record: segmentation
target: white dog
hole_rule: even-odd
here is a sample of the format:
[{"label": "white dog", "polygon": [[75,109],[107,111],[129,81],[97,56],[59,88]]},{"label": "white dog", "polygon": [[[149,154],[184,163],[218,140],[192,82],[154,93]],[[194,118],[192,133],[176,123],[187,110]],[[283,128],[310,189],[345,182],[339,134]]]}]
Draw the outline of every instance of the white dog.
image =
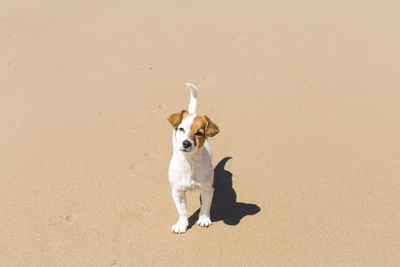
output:
[{"label": "white dog", "polygon": [[173,154],[169,168],[169,179],[172,189],[172,196],[176,206],[179,216],[177,223],[172,226],[172,232],[177,233],[183,233],[187,230],[188,224],[188,215],[185,192],[188,190],[200,190],[201,194],[201,207],[197,224],[203,227],[208,227],[212,223],[210,217],[210,208],[213,196],[214,189],[213,187],[214,175],[212,163],[212,156],[211,149],[206,138],[216,135],[219,131],[218,126],[206,116],[201,116],[196,114],[197,102],[197,89],[193,84],[187,83],[186,85],[191,91],[191,98],[188,110],[183,110],[170,116],[168,120],[174,128],[172,137],[173,147]]}]

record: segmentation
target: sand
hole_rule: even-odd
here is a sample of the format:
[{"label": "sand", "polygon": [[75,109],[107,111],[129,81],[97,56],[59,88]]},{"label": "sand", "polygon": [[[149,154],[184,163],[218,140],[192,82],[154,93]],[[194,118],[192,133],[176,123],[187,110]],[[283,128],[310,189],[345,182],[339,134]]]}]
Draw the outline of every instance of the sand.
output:
[{"label": "sand", "polygon": [[[53,0],[9,1],[0,2],[0,264],[4,266],[150,266],[230,266],[304,266],[317,265],[340,266],[400,266],[400,34],[399,2],[391,1],[231,1]],[[190,98],[184,82],[192,82],[199,87],[199,114],[206,114],[219,125],[221,133],[209,140],[213,149],[216,178],[216,195],[212,209],[213,225],[206,230],[194,224],[184,235],[172,235],[170,228],[178,219],[167,178],[167,171],[171,153],[171,128],[166,119],[172,113],[187,107]],[[188,196],[190,216],[199,208],[199,194],[193,193]]]}]

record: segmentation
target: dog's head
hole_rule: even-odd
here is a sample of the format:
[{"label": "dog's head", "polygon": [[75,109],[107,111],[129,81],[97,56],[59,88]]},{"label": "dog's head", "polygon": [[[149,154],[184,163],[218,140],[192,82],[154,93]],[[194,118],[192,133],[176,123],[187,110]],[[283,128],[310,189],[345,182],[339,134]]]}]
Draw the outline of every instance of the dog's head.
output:
[{"label": "dog's head", "polygon": [[219,133],[219,127],[205,115],[202,116],[193,114],[189,114],[187,110],[183,110],[169,116],[168,120],[175,130],[174,133],[175,144],[176,144],[178,150],[189,153],[194,152],[201,148],[208,137],[212,137]]}]

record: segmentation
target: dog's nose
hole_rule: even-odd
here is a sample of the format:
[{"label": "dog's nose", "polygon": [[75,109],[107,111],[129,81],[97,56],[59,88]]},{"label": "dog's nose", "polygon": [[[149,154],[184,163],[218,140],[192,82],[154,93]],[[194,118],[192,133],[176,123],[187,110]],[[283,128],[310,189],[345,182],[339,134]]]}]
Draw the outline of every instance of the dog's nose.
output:
[{"label": "dog's nose", "polygon": [[192,143],[190,141],[186,140],[184,141],[183,142],[183,147],[186,149],[190,147],[191,147]]}]

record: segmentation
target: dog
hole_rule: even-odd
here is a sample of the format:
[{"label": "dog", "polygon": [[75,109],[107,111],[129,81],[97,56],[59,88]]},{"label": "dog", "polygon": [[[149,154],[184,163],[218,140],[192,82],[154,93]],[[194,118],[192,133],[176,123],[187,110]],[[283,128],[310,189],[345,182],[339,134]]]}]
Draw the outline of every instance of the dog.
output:
[{"label": "dog", "polygon": [[191,95],[188,110],[182,110],[169,116],[168,120],[174,129],[172,134],[173,154],[170,162],[168,174],[172,190],[172,197],[177,209],[179,216],[177,223],[172,226],[172,233],[182,233],[186,232],[188,225],[188,214],[186,200],[186,191],[200,190],[201,204],[199,216],[197,224],[203,227],[209,227],[212,223],[210,217],[210,209],[214,190],[213,186],[214,180],[214,175],[212,161],[212,154],[210,146],[207,139],[214,136],[219,133],[219,128],[210,118],[205,115],[201,116],[196,114],[197,104],[197,95],[198,89],[190,82],[185,85],[190,89]]}]

